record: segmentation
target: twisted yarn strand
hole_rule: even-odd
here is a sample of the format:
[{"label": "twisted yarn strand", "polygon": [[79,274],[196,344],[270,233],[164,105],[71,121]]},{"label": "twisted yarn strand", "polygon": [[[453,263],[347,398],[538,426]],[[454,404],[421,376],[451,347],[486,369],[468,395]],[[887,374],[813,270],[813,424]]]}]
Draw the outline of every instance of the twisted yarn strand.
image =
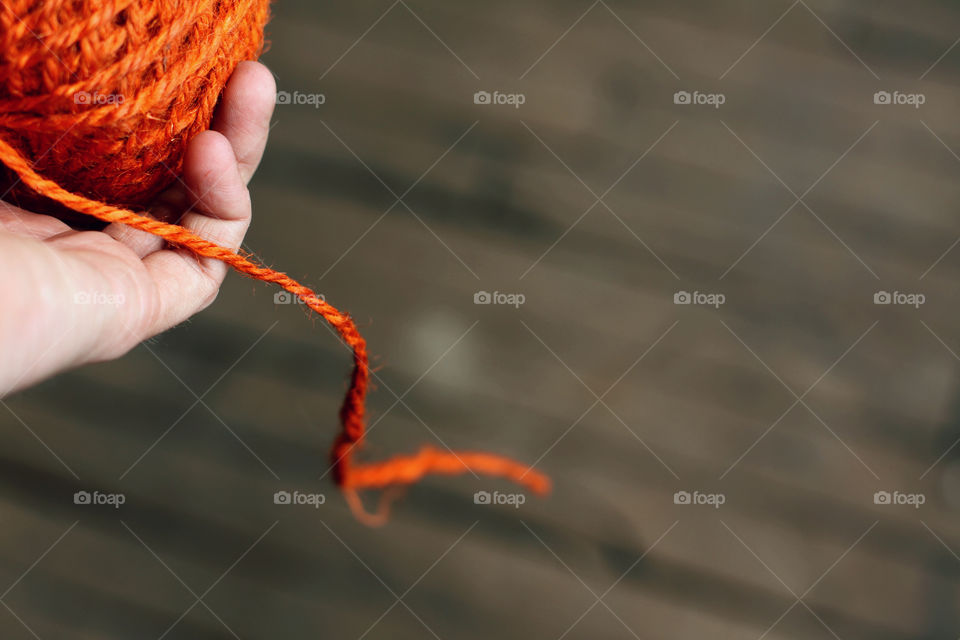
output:
[{"label": "twisted yarn strand", "polygon": [[380,462],[356,464],[353,453],[362,445],[365,435],[365,401],[370,375],[366,343],[350,316],[330,305],[312,290],[285,274],[256,263],[250,259],[198,236],[182,226],[163,222],[129,210],[112,206],[68,191],[55,182],[36,173],[26,158],[0,138],[0,160],[33,190],[70,208],[108,223],[119,223],[160,237],[199,256],[222,261],[240,273],[258,280],[276,284],[297,297],[329,323],[353,353],[353,367],[348,388],[340,412],[341,430],[331,450],[330,457],[335,480],[342,489],[352,510],[359,519],[370,524],[379,524],[385,521],[389,499],[383,499],[378,514],[367,513],[355,492],[364,489],[376,489],[415,483],[427,474],[457,475],[469,472],[507,478],[541,495],[550,490],[550,481],[545,475],[512,459],[484,452],[452,452],[424,446],[417,454],[397,456]]},{"label": "twisted yarn strand", "polygon": [[[185,228],[136,212],[163,190],[181,170],[187,142],[209,127],[222,90],[239,61],[256,59],[264,49],[264,28],[270,16],[268,0],[0,0],[0,190],[11,202],[79,224],[87,221],[82,213],[108,223],[119,223],[160,237],[199,256],[218,260],[247,276],[281,286],[326,320],[353,353],[353,369],[339,416],[342,427],[329,452],[333,475],[357,517],[374,525],[383,521],[398,486],[410,485],[428,474],[480,473],[508,478],[540,494],[550,489],[547,477],[513,460],[484,452],[454,452],[430,447],[375,463],[357,463],[354,453],[363,445],[365,434],[365,402],[371,375],[366,344],[352,319],[289,276],[203,238]],[[357,492],[366,489],[384,489],[377,514],[366,512]]]}]

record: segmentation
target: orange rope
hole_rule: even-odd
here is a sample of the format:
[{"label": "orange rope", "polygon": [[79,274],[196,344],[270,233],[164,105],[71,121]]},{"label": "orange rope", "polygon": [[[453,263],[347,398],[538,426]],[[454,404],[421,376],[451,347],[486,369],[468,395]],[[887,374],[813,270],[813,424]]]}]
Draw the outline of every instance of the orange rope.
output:
[{"label": "orange rope", "polygon": [[61,203],[74,210],[110,223],[119,223],[160,237],[199,256],[222,261],[237,271],[252,278],[277,285],[296,296],[328,322],[353,352],[353,368],[349,386],[340,411],[342,430],[334,442],[330,455],[334,476],[355,515],[368,524],[381,524],[385,519],[391,497],[385,493],[376,515],[366,512],[356,492],[363,489],[378,489],[415,483],[427,474],[457,475],[469,472],[507,478],[538,494],[546,494],[550,488],[550,480],[540,472],[508,458],[484,452],[454,452],[425,447],[415,455],[397,456],[381,462],[356,464],[353,453],[363,442],[365,435],[365,401],[370,375],[366,343],[350,316],[328,304],[312,290],[283,273],[263,266],[240,254],[204,239],[185,228],[103,203],[68,191],[55,182],[36,173],[26,158],[0,138],[0,160],[34,191]]}]

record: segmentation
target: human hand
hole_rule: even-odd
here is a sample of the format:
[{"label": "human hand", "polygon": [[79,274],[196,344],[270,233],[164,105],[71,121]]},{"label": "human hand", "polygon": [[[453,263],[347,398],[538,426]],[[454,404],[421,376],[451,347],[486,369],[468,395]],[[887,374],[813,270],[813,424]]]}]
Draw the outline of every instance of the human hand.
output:
[{"label": "human hand", "polygon": [[[26,211],[0,200],[0,397],[64,370],[84,364],[118,358],[144,340],[166,330],[212,304],[228,269],[221,261],[198,257],[186,250],[168,247],[163,239],[115,223],[102,231],[77,231],[56,218]],[[204,238],[230,249],[239,248],[251,220],[251,205],[247,185],[262,157],[277,92],[271,72],[259,62],[242,62],[227,84],[210,129],[193,138],[186,151],[182,176],[147,208],[155,218],[182,225]]]}]

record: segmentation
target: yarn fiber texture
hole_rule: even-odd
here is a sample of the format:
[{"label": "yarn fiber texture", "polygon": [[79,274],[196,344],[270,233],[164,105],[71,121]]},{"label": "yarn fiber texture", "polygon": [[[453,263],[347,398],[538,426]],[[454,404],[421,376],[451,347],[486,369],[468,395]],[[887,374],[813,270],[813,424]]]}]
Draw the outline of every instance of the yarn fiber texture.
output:
[{"label": "yarn fiber texture", "polygon": [[[70,191],[92,199],[126,207],[143,205],[177,178],[187,142],[209,127],[220,91],[239,61],[258,58],[264,44],[264,27],[268,18],[268,0],[4,0],[0,13],[0,137],[30,161],[34,170]],[[6,182],[16,185],[7,199],[26,207],[37,206],[37,197],[14,178]]]},{"label": "yarn fiber texture", "polygon": [[120,223],[161,237],[200,256],[222,261],[244,275],[281,286],[325,319],[353,353],[353,368],[340,414],[341,428],[329,455],[333,474],[356,517],[372,525],[384,522],[393,492],[384,492],[377,513],[366,512],[357,491],[412,484],[427,474],[485,474],[507,478],[543,495],[551,484],[545,475],[512,459],[485,452],[458,452],[426,446],[413,454],[397,456],[381,462],[359,462],[354,458],[365,442],[365,403],[370,381],[367,346],[352,318],[288,275],[258,263],[250,256],[221,247],[178,225],[159,221],[141,210],[148,201],[178,177],[188,141],[208,128],[223,87],[239,62],[258,57],[264,46],[264,28],[269,16],[269,0],[0,0],[0,160],[9,178],[6,199],[30,209],[55,213],[74,212],[105,223]]}]

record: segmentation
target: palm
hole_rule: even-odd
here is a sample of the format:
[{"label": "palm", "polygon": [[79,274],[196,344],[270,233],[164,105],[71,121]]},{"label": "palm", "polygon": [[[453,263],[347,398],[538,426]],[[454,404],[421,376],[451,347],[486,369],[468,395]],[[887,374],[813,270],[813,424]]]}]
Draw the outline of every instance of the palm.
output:
[{"label": "palm", "polygon": [[[211,304],[227,271],[224,265],[166,245],[162,239],[115,224],[101,231],[78,231],[54,217],[27,211],[0,201],[0,294],[7,311],[0,319],[0,351],[6,355],[0,366],[0,396],[65,368],[88,362],[118,357],[139,342],[182,321]],[[192,140],[185,155],[182,176],[147,208],[155,217],[183,225],[209,240],[230,248],[239,247],[250,221],[250,201],[246,186],[262,156],[275,97],[272,75],[259,63],[242,63],[230,79],[211,129]]]},{"label": "palm", "polygon": [[137,238],[117,228],[109,228],[104,231],[77,231],[55,217],[30,212],[6,203],[0,203],[0,242],[7,250],[16,252],[18,269],[43,287],[45,295],[65,305],[76,304],[75,314],[91,315],[94,311],[82,309],[82,305],[114,305],[118,322],[129,328],[129,340],[142,333],[156,309],[158,301],[156,275],[150,271],[142,258],[151,241]]}]

